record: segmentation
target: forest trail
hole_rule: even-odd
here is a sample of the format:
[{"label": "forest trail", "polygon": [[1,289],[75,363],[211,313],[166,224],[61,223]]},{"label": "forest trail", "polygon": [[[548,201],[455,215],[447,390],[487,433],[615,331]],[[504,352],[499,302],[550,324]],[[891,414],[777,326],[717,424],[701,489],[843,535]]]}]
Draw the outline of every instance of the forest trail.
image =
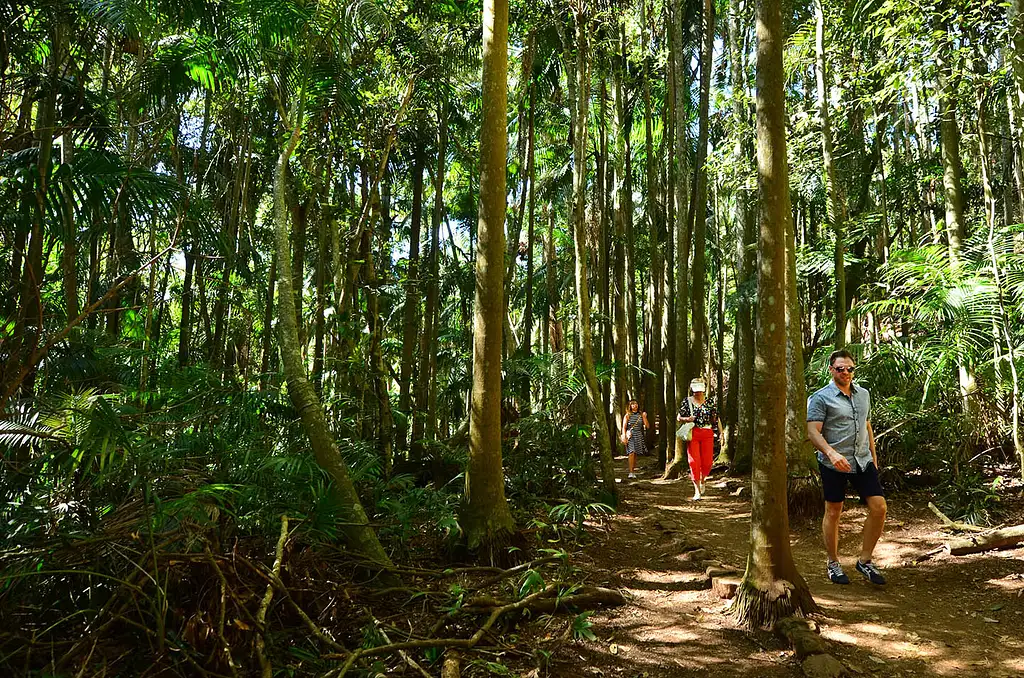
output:
[{"label": "forest trail", "polygon": [[[653,470],[639,469],[641,479],[620,484],[622,503],[607,532],[598,534],[577,561],[605,585],[620,587],[633,599],[629,606],[598,612],[591,617],[598,640],[570,645],[560,654],[557,675],[645,678],[700,676],[803,676],[799,662],[786,644],[768,631],[750,633],[735,624],[725,602],[703,588],[704,566],[686,561],[681,552],[699,545],[707,550],[705,558],[742,568],[745,562],[749,533],[749,498],[735,498],[720,486],[720,475],[709,480],[707,498],[692,502],[690,481],[657,481]],[[793,526],[793,549],[799,568],[823,612],[815,618],[834,655],[856,675],[885,677],[914,676],[1024,676],[1024,548],[956,558],[943,554],[919,563],[915,559],[947,539],[923,503],[902,494],[891,499],[887,528],[874,559],[890,581],[886,587],[872,587],[852,567],[866,510],[848,499],[841,535],[841,556],[853,583],[848,586],[831,585],[823,575],[824,559],[818,522]],[[566,672],[566,661],[577,664]]]}]

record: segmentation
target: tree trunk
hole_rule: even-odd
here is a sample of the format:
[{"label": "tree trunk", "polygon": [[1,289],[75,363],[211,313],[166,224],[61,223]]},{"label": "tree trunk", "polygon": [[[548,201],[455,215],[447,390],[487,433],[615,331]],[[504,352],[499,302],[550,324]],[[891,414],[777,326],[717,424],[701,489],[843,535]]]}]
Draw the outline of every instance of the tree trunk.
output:
[{"label": "tree trunk", "polygon": [[636,277],[636,264],[632,170],[631,123],[632,118],[627,104],[628,98],[624,77],[627,67],[627,48],[625,26],[620,22],[618,26],[618,53],[616,57],[619,62],[622,73],[617,91],[621,97],[622,110],[621,117],[621,131],[623,138],[623,158],[622,163],[621,204],[623,212],[624,256],[624,284],[627,339],[626,345],[627,381],[631,398],[639,398],[639,334],[637,322],[638,309],[636,299],[637,282]]},{"label": "tree trunk", "polygon": [[[708,326],[706,303],[706,232],[708,193],[708,183],[706,163],[707,159],[709,105],[715,31],[715,10],[713,0],[703,0],[703,35],[701,59],[700,94],[698,118],[699,124],[696,164],[696,188],[691,208],[693,212],[693,262],[690,271],[692,282],[692,293],[691,302],[692,316],[688,362],[690,371],[693,376],[703,373],[707,353],[704,341]],[[710,379],[710,375],[705,375],[705,379]]]},{"label": "tree trunk", "polygon": [[528,204],[527,261],[523,340],[522,344],[524,360],[527,364],[520,389],[520,401],[524,414],[529,414],[531,410],[531,385],[529,364],[532,358],[534,325],[534,315],[533,311],[535,212],[535,185],[536,181],[535,170],[535,85],[530,72],[530,78],[528,123],[529,127],[527,173],[529,185]]},{"label": "tree trunk", "polygon": [[383,222],[383,212],[379,204],[372,208],[373,213],[363,236],[364,279],[366,283],[367,309],[366,313],[370,334],[370,356],[374,394],[379,427],[379,443],[384,463],[384,476],[390,477],[394,461],[394,422],[388,385],[388,378],[382,353],[382,345],[384,334],[384,324],[381,314],[379,285],[372,244],[375,224],[379,221]]},{"label": "tree trunk", "polygon": [[645,208],[650,245],[649,250],[651,278],[650,294],[651,300],[651,329],[648,342],[651,346],[651,368],[656,375],[652,402],[647,402],[647,407],[654,412],[658,425],[659,438],[657,442],[658,468],[663,469],[667,456],[667,445],[669,440],[674,440],[674,415],[669,422],[665,401],[665,375],[662,366],[664,360],[662,339],[664,306],[663,286],[664,266],[662,254],[662,236],[663,224],[659,216],[660,193],[658,163],[655,154],[653,132],[653,117],[651,95],[651,59],[648,42],[648,28],[651,24],[648,0],[641,0],[643,13],[641,25],[642,51],[644,62],[643,92],[646,166],[646,199]]},{"label": "tree trunk", "polygon": [[[675,93],[673,123],[674,159],[675,175],[673,184],[675,220],[674,302],[673,306],[675,339],[674,346],[674,359],[675,403],[681,403],[688,395],[688,387],[691,376],[687,363],[688,355],[688,310],[689,300],[688,263],[690,239],[688,216],[689,149],[686,132],[687,128],[686,94],[689,90],[689,67],[685,57],[679,28],[682,20],[683,4],[681,0],[673,0],[669,30],[670,38],[670,62],[673,73]],[[685,476],[687,467],[686,442],[673,437],[675,444],[674,457],[665,470],[664,478],[669,479]],[[674,422],[675,411],[668,413]]]},{"label": "tree trunk", "polygon": [[758,248],[758,308],[756,328],[755,389],[756,404],[755,437],[757,450],[752,471],[751,525],[750,546],[746,571],[734,605],[738,620],[752,627],[770,627],[781,617],[818,611],[806,583],[797,570],[792,556],[786,500],[786,378],[778,368],[786,362],[786,221],[791,218],[786,143],[783,54],[785,43],[782,21],[782,0],[757,0],[757,151],[760,197],[760,222]]},{"label": "tree trunk", "polygon": [[[422,220],[424,153],[423,143],[419,143],[415,148],[412,172],[412,204],[410,218],[410,233],[408,265],[405,286],[405,300],[403,312],[403,340],[399,382],[399,399],[398,408],[405,416],[406,423],[411,415],[411,387],[415,362],[415,349],[420,330],[419,286],[420,235]],[[399,433],[399,447],[405,450],[409,431],[408,422]]]},{"label": "tree trunk", "polygon": [[[962,242],[966,238],[965,201],[962,183],[962,162],[960,154],[960,133],[956,112],[957,100],[952,81],[952,46],[949,42],[950,38],[944,37],[944,45],[939,49],[940,57],[937,79],[939,102],[941,154],[946,211],[946,231],[950,264],[953,269],[961,268],[961,252]],[[958,365],[958,378],[964,413],[970,421],[978,421],[979,405],[973,394],[976,389],[976,383],[972,367],[965,362]],[[943,25],[942,29],[944,36],[947,29]]]},{"label": "tree trunk", "polygon": [[275,334],[272,324],[273,320],[275,290],[277,275],[277,263],[276,254],[272,254],[269,278],[266,295],[263,322],[262,353],[261,365],[260,390],[265,392],[272,382],[271,375],[271,358],[275,351],[273,339]]},{"label": "tree trunk", "polygon": [[[48,58],[50,75],[49,86],[38,107],[36,121],[36,138],[38,146],[34,192],[35,200],[27,255],[24,262],[24,271],[21,277],[20,310],[14,332],[12,352],[8,358],[11,364],[29,368],[20,385],[22,395],[29,398],[33,395],[37,366],[31,358],[41,342],[44,318],[43,279],[45,272],[43,249],[45,226],[47,217],[46,198],[49,186],[55,117],[58,94],[57,78],[62,66],[66,26],[59,21],[54,28],[52,50]],[[21,370],[15,369],[13,374],[18,374]]]},{"label": "tree trunk", "polygon": [[[439,292],[439,232],[444,210],[443,191],[446,168],[447,138],[447,101],[443,100],[438,109],[438,151],[434,180],[434,201],[425,279],[425,303],[423,321],[423,330],[420,336],[420,349],[415,410],[413,418],[412,443],[417,456],[422,455],[422,439],[433,439],[429,432],[436,430],[436,422],[430,422],[430,409],[431,391],[436,392],[433,387],[432,356],[436,348],[436,321]],[[501,270],[505,271],[503,258]]]},{"label": "tree trunk", "polygon": [[[730,434],[731,457],[730,475],[742,475],[750,472],[753,452],[754,407],[753,372],[754,362],[754,331],[753,304],[756,287],[756,213],[752,206],[751,194],[744,186],[740,186],[735,197],[736,203],[735,221],[737,246],[735,265],[737,276],[737,297],[734,358],[736,378],[731,390],[735,391],[736,414],[734,427]],[[740,9],[734,1],[729,20],[729,41],[734,123],[738,129],[744,129],[749,123],[745,106],[747,87],[743,58]],[[739,135],[733,146],[733,160],[737,167],[749,168],[753,154],[750,142]]]},{"label": "tree trunk", "polygon": [[789,514],[796,518],[815,518],[821,515],[823,508],[816,456],[807,434],[807,401],[800,302],[798,289],[794,224],[793,219],[787,219],[785,239],[786,255],[786,288],[785,292],[787,405],[786,412],[786,456],[788,479],[788,502]]},{"label": "tree trunk", "polygon": [[485,0],[483,8],[483,107],[480,137],[481,151],[481,170],[476,273],[476,293],[474,311],[472,407],[470,418],[470,446],[465,479],[465,496],[461,516],[470,550],[487,549],[492,561],[514,527],[505,497],[502,461],[501,396],[502,392],[501,339],[505,312],[504,283],[504,227],[506,204],[507,137],[506,132],[508,15],[508,0]]},{"label": "tree trunk", "polygon": [[836,236],[834,256],[834,273],[836,282],[834,311],[835,317],[835,346],[838,350],[845,346],[847,321],[846,314],[845,236],[844,232],[846,217],[845,202],[841,193],[841,186],[837,179],[831,130],[827,61],[824,49],[824,17],[823,0],[815,0],[816,38],[815,44],[818,111],[820,120],[822,137],[824,180],[827,198],[826,202],[828,221]]},{"label": "tree trunk", "polygon": [[579,335],[582,363],[581,367],[585,378],[590,416],[595,425],[597,441],[599,447],[603,489],[613,503],[618,499],[610,436],[606,418],[601,410],[601,396],[597,381],[593,353],[590,321],[591,307],[587,266],[589,253],[586,230],[586,138],[588,129],[589,77],[587,45],[589,19],[582,11],[575,11],[577,52],[575,75],[577,79],[576,98],[572,102],[574,132],[573,147],[573,200],[572,215],[575,255],[575,281],[577,290]]},{"label": "tree trunk", "polygon": [[[341,510],[341,530],[352,550],[375,565],[390,566],[391,562],[373,531],[339,450],[328,428],[322,405],[306,374],[301,352],[293,289],[293,273],[289,254],[290,234],[286,196],[287,167],[291,156],[299,140],[300,128],[295,126],[278,160],[274,180],[276,252],[280,285],[278,312],[281,339],[280,343],[289,395],[306,433],[318,464],[331,477]],[[301,112],[294,117],[301,119]]]},{"label": "tree trunk", "polygon": [[1010,0],[1008,4],[1008,15],[1010,46],[1008,53],[1013,79],[1013,89],[1008,95],[1008,100],[1011,117],[1011,133],[1016,144],[1017,161],[1015,165],[1015,171],[1018,194],[1017,203],[1024,212],[1024,162],[1020,159],[1024,151],[1024,0]]},{"label": "tree trunk", "polygon": [[[612,294],[614,323],[613,344],[615,367],[615,388],[612,404],[616,432],[621,430],[622,420],[629,399],[636,396],[630,392],[630,374],[632,367],[629,362],[629,331],[628,324],[626,260],[625,251],[627,210],[626,191],[626,97],[623,84],[623,70],[625,66],[615,49],[611,64],[614,104],[614,129],[612,143],[612,160],[614,177],[613,200],[614,237],[612,251],[614,255]],[[615,41],[619,40],[620,36],[616,27]]]}]

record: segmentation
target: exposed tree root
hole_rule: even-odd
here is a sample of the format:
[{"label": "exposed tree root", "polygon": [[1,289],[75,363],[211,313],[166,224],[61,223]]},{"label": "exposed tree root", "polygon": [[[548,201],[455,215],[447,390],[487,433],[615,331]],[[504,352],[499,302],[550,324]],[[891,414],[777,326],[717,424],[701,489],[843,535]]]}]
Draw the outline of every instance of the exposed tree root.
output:
[{"label": "exposed tree root", "polygon": [[806,587],[800,588],[785,580],[777,580],[763,587],[748,578],[744,578],[739,588],[733,608],[737,620],[751,628],[769,628],[782,618],[795,615],[806,615],[820,611]]},{"label": "exposed tree root", "polygon": [[663,480],[672,480],[686,477],[688,470],[688,463],[685,455],[681,458],[677,456],[666,466],[665,472],[662,477]]}]

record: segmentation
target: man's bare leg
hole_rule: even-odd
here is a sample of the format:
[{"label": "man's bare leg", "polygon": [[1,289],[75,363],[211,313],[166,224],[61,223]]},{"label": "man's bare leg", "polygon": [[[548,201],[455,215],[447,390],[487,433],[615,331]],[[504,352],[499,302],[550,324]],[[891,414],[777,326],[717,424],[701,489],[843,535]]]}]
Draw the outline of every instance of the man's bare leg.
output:
[{"label": "man's bare leg", "polygon": [[823,540],[829,560],[839,562],[838,549],[839,527],[841,515],[843,511],[843,502],[829,502],[825,501],[825,511],[822,523]]},{"label": "man's bare leg", "polygon": [[864,525],[862,536],[862,548],[859,559],[863,563],[871,562],[873,551],[882,533],[887,512],[887,504],[885,498],[881,496],[873,496],[866,498],[869,513]]}]

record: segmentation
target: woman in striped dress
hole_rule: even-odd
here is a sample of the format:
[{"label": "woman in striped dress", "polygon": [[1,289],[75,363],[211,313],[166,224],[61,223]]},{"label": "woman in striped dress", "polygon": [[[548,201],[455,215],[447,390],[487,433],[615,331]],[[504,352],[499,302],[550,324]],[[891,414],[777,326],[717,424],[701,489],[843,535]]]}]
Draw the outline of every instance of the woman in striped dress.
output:
[{"label": "woman in striped dress", "polygon": [[629,464],[629,479],[637,478],[635,472],[637,455],[643,455],[647,454],[645,430],[649,426],[646,413],[641,411],[637,400],[633,399],[629,401],[626,415],[622,419],[622,432],[620,438],[626,448]]}]

